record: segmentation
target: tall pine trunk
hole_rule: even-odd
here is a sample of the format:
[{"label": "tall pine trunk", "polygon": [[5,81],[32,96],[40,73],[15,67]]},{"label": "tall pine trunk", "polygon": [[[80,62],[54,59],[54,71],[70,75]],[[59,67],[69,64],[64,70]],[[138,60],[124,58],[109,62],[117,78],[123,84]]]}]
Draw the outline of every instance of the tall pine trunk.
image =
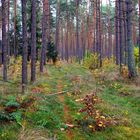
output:
[{"label": "tall pine trunk", "polygon": [[31,15],[31,19],[32,23],[31,28],[31,81],[34,82],[36,78],[36,0],[32,0],[31,3],[32,10]]},{"label": "tall pine trunk", "polygon": [[127,46],[127,32],[126,19],[126,11],[125,13],[126,9],[126,5],[124,0],[123,2],[123,11],[124,9],[123,16],[123,20],[124,18],[123,23],[123,33],[124,39],[123,37],[124,41],[124,54],[125,54],[124,58],[125,56],[124,61],[125,66],[127,63],[127,58],[128,60],[127,56],[127,52],[128,54],[127,49],[128,51]]},{"label": "tall pine trunk", "polygon": [[[139,0],[139,63],[140,63],[140,0]],[[139,64],[140,65],[140,64]]]},{"label": "tall pine trunk", "polygon": [[60,20],[59,22],[60,18],[60,0],[57,0],[57,8],[56,21],[56,26],[55,39],[55,50],[58,50],[59,44],[59,24]]},{"label": "tall pine trunk", "polygon": [[10,16],[9,18],[10,14],[10,0],[8,0],[8,26],[7,39],[7,49],[8,59],[9,62],[10,58],[10,38],[9,34],[10,24]]},{"label": "tall pine trunk", "polygon": [[5,14],[6,16],[6,0],[2,0],[2,47],[3,61],[3,80],[6,81],[7,81],[7,42],[6,27],[6,19]]},{"label": "tall pine trunk", "polygon": [[123,28],[122,24],[123,26],[122,22],[123,24],[122,19],[122,1],[120,0],[119,0],[118,4],[119,3],[118,7],[119,13],[119,40],[120,54],[120,72],[121,72],[123,61],[124,60],[123,55],[123,42],[122,37],[123,39],[122,32],[123,34],[123,30],[122,26]]},{"label": "tall pine trunk", "polygon": [[80,52],[79,39],[79,11],[78,13],[79,9],[79,0],[76,0],[76,54],[79,62],[80,60]]},{"label": "tall pine trunk", "polygon": [[119,14],[118,9],[118,0],[116,0],[115,5],[115,40],[116,54],[116,64],[118,65],[120,63],[119,60],[119,27],[118,29],[119,25],[118,22],[119,24],[118,20],[119,22],[119,17],[118,12]]},{"label": "tall pine trunk", "polygon": [[46,42],[47,38],[47,32],[46,34],[47,26],[47,16],[48,12],[47,14],[48,10],[48,0],[43,0],[43,10],[42,25],[42,42],[41,55],[40,70],[40,72],[43,72],[43,68],[46,60],[45,61],[45,56],[47,49],[46,51],[47,47],[46,48],[47,45],[47,40]]},{"label": "tall pine trunk", "polygon": [[17,17],[17,0],[14,0],[14,55],[16,59],[17,55],[17,50],[16,37],[16,31]]},{"label": "tall pine trunk", "polygon": [[132,8],[133,8],[132,4],[132,0],[126,0],[126,16],[127,20],[126,18],[127,30],[127,38],[128,52],[128,63],[129,77],[132,78],[137,76],[135,65],[134,53],[134,49],[132,41],[132,10],[133,12]]},{"label": "tall pine trunk", "polygon": [[23,42],[22,47],[22,84],[23,90],[24,92],[24,88],[27,83],[27,21],[26,10],[27,12],[26,5],[27,7],[26,3],[27,5],[27,0],[21,0],[22,8],[22,44]]},{"label": "tall pine trunk", "polygon": [[68,27],[69,29],[68,25],[69,27],[68,22],[68,0],[66,0],[66,36],[65,47],[66,59],[68,63],[69,55],[68,48],[69,50],[68,45]]}]

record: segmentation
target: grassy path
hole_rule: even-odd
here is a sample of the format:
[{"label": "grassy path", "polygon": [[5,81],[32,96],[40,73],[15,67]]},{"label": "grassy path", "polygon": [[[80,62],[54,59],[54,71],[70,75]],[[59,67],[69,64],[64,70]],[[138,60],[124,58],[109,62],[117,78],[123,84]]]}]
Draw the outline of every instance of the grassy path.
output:
[{"label": "grassy path", "polygon": [[[61,103],[65,105],[63,107],[64,113],[64,117],[66,125],[67,124],[71,124],[72,123],[72,119],[69,113],[69,107],[63,102],[65,102],[64,95],[61,95],[58,97]],[[68,140],[73,140],[73,135],[71,129],[67,129],[66,132]],[[58,87],[58,92],[60,92],[61,94],[62,90],[62,82],[60,79],[58,82],[57,89]]]}]

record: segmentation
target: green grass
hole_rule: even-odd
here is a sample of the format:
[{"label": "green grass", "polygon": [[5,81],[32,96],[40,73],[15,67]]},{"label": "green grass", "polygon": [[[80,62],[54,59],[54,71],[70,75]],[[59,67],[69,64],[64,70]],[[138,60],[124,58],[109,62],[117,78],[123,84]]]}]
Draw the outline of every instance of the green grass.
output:
[{"label": "green grass", "polygon": [[[32,106],[25,110],[20,110],[22,114],[22,118],[20,124],[16,122],[9,122],[0,124],[0,140],[16,140],[21,133],[21,131],[24,127],[27,131],[36,129],[36,131],[40,132],[39,130],[47,132],[47,137],[51,138],[55,137],[59,140],[69,140],[69,135],[67,131],[67,119],[70,119],[70,121],[73,125],[77,125],[77,122],[74,120],[81,120],[85,115],[77,113],[81,107],[82,108],[83,104],[75,101],[77,99],[81,98],[86,95],[97,89],[97,88],[102,90],[97,90],[97,94],[102,101],[95,106],[105,116],[118,119],[118,125],[114,126],[109,126],[104,130],[100,131],[92,132],[88,130],[86,131],[81,127],[71,129],[71,139],[74,140],[126,140],[139,140],[140,138],[140,88],[135,89],[133,85],[130,86],[122,81],[114,81],[114,85],[116,83],[122,86],[115,88],[111,87],[112,81],[104,81],[100,84],[98,80],[93,77],[92,73],[88,70],[77,64],[63,64],[62,66],[58,67],[51,65],[46,65],[48,75],[44,74],[40,75],[39,73],[37,80],[34,84],[29,84],[27,90],[25,94],[21,94],[21,87],[19,83],[20,79],[16,79],[13,83],[10,82],[6,83],[0,82],[0,110],[2,110],[4,105],[8,103],[11,97],[19,97],[22,99],[28,98],[29,96],[33,96],[37,99]],[[58,86],[61,82],[62,91],[69,91],[62,95],[48,96],[48,95],[59,92]],[[41,93],[32,93],[32,89],[37,87],[41,87],[43,89]],[[77,76],[80,77],[80,82],[73,82],[72,79]],[[129,94],[125,96],[120,91],[128,92]],[[80,90],[79,94],[75,94],[75,90]],[[26,136],[23,138],[26,140]],[[67,107],[67,110],[64,108]]]}]

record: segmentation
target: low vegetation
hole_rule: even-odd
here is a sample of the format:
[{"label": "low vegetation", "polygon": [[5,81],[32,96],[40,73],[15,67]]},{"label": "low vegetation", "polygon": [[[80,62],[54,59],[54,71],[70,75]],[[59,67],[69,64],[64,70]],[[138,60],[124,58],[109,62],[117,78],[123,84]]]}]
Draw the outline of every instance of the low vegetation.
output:
[{"label": "low vegetation", "polygon": [[[78,139],[76,140],[97,139],[101,140],[104,139],[120,139],[124,140],[126,139],[139,140],[140,132],[140,98],[139,94],[140,90],[138,81],[131,81],[128,79],[120,76],[117,72],[118,70],[112,72],[112,67],[118,67],[113,65],[107,65],[107,61],[105,59],[103,69],[95,69],[89,70],[84,66],[77,64],[68,64],[59,62],[55,65],[47,64],[45,73],[41,74],[38,73],[38,80],[32,85],[29,84],[26,90],[25,94],[21,94],[20,84],[18,82],[18,72],[14,82],[0,83],[1,88],[0,89],[1,94],[0,99],[0,140],[20,140],[43,139],[69,140]],[[11,76],[15,76],[13,73]]]}]

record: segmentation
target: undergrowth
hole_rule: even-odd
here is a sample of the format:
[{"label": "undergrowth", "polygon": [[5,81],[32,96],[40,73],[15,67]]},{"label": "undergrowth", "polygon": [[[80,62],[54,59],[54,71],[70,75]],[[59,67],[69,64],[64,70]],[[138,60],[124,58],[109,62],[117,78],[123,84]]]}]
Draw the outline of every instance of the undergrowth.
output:
[{"label": "undergrowth", "polygon": [[[20,91],[20,85],[18,82],[20,77],[16,77],[13,83],[10,82],[6,83],[0,82],[0,140],[15,140],[19,138],[25,139],[31,136],[33,140],[35,137],[42,136],[46,138],[51,138],[61,140],[65,139],[86,140],[91,140],[95,139],[99,140],[114,139],[125,140],[129,139],[136,140],[140,140],[140,108],[139,110],[140,102],[140,95],[139,97],[140,88],[134,82],[130,81],[126,78],[119,75],[117,66],[111,64],[112,62],[105,59],[103,63],[103,69],[96,68],[90,71],[88,70],[89,66],[82,66],[78,64],[60,64],[55,66],[51,65],[46,66],[47,71],[45,71],[43,75],[38,75],[37,81],[33,84],[29,84],[25,94],[23,96]],[[53,97],[50,95],[56,93]],[[60,91],[66,91],[63,93]]]}]

